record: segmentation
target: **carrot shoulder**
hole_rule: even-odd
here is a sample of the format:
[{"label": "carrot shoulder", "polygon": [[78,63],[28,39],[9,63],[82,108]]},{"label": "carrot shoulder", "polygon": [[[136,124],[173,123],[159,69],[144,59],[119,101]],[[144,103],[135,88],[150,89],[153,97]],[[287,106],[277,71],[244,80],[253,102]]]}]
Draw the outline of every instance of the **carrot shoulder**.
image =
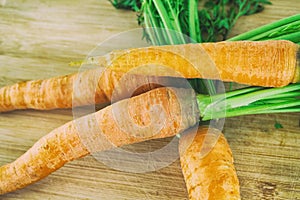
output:
[{"label": "carrot shoulder", "polygon": [[188,133],[183,135],[180,139],[179,148],[181,165],[187,188],[190,200],[214,200],[218,199],[227,200],[236,200],[240,199],[239,183],[236,172],[234,167],[232,153],[228,144],[223,134],[219,130],[200,127],[197,133],[195,134]]},{"label": "carrot shoulder", "polygon": [[[0,194],[2,194],[22,188],[45,177],[65,164],[70,161],[81,157],[93,152],[103,151],[108,149],[151,139],[169,137],[181,132],[197,123],[199,114],[197,108],[196,101],[190,101],[185,97],[195,95],[191,89],[158,88],[132,98],[119,101],[97,112],[72,121],[54,130],[35,143],[28,151],[13,162],[5,165],[0,168]],[[157,113],[152,116],[153,106],[159,106],[161,110],[160,115],[165,117],[159,122],[155,120]],[[128,119],[124,121],[118,121],[115,115],[128,115]],[[152,126],[162,122],[163,126],[154,132]],[[134,125],[146,128],[141,130],[134,129]]]}]

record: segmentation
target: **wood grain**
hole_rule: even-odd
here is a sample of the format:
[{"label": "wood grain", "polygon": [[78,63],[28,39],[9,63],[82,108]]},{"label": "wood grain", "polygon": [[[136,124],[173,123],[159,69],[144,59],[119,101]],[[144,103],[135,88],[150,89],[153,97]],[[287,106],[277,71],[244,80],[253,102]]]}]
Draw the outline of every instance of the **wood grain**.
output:
[{"label": "wood grain", "polygon": [[[83,1],[75,0],[50,1],[36,0],[1,1],[0,12],[0,86],[11,84],[23,80],[38,79],[76,72],[78,68],[67,65],[72,61],[82,60],[96,45],[115,34],[137,28],[135,12],[115,10],[108,1],[92,0]],[[224,133],[230,143],[235,159],[235,163],[241,184],[242,199],[300,199],[300,116],[298,112],[293,114],[267,115],[246,116],[227,119],[225,123]],[[160,199],[188,199],[178,159],[168,166],[157,171],[137,174],[112,169],[99,162],[92,155],[70,163],[40,182],[18,191],[0,197],[4,200],[15,199]],[[0,114],[0,165],[11,162],[23,153],[39,138],[55,128],[74,118],[71,110],[57,110],[44,112],[28,110]],[[298,0],[272,0],[273,6],[267,6],[262,13],[241,18],[238,22],[231,34],[231,36],[287,16],[299,13],[300,7]],[[156,141],[150,141],[128,147],[129,151],[150,151],[167,144],[171,139],[165,139]],[[283,125],[283,129],[275,129],[273,124],[277,121]]]}]

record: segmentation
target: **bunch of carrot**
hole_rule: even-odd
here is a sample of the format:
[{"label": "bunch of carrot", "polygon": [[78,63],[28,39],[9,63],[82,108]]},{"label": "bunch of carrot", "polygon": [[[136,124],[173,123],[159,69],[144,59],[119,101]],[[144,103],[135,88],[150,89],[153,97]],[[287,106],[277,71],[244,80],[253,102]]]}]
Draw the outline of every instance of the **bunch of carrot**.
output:
[{"label": "bunch of carrot", "polygon": [[[67,108],[96,103],[109,102],[112,98],[113,93],[116,89],[120,100],[99,111],[70,122],[54,130],[42,138],[22,156],[15,161],[0,168],[0,195],[23,187],[41,179],[70,161],[96,151],[102,151],[112,148],[156,138],[170,137],[183,132],[193,126],[197,125],[199,118],[205,120],[249,114],[277,112],[299,112],[300,101],[294,101],[299,97],[300,89],[300,83],[287,85],[292,82],[299,82],[299,66],[297,66],[297,56],[298,46],[291,42],[279,40],[280,41],[251,42],[247,41],[237,42],[226,42],[153,47],[123,51],[111,52],[110,57],[114,58],[105,71],[92,70],[70,75],[43,80],[25,82],[5,87],[0,89],[0,111],[4,112],[19,109],[31,108],[44,110],[58,108]],[[214,130],[214,134],[206,134],[207,129],[201,129],[195,137],[195,141],[186,146],[185,140],[190,140],[188,136],[182,138],[180,153],[183,171],[190,193],[191,199],[204,191],[208,191],[215,195],[215,189],[224,195],[232,195],[235,199],[239,199],[238,184],[229,147],[223,137],[216,138],[221,132]],[[226,81],[233,81],[246,84],[260,86],[286,86],[277,88],[270,88],[255,87],[229,92],[226,96],[218,95],[211,98],[200,94],[196,95],[193,90],[186,88],[166,88],[161,85],[175,85],[183,81],[182,77],[170,77],[169,73],[152,74],[146,75],[137,73],[129,75],[133,88],[141,81],[146,79],[149,83],[156,79],[162,79],[164,84],[147,84],[141,88],[134,97],[128,98],[119,87],[118,83],[122,76],[132,68],[145,64],[154,64],[167,66],[179,72],[186,78],[203,78],[196,69],[203,69],[207,66],[205,62],[199,62],[199,55],[193,51],[200,47],[204,50],[202,55],[204,61],[209,56],[220,73],[220,79]],[[164,116],[164,126],[154,134],[149,128],[137,133],[127,131],[134,125],[151,127],[153,107],[157,107]],[[125,108],[131,121],[117,121],[114,117],[114,108]],[[217,141],[212,151],[205,156],[198,154],[202,147],[206,148],[205,142],[204,137],[209,141]],[[206,185],[214,185],[214,181],[227,185],[233,186],[226,191],[221,191],[218,187],[212,190]],[[202,167],[207,169],[203,175],[201,171],[196,171],[194,164],[198,164]],[[220,177],[212,177],[211,171],[215,169],[220,169]],[[213,71],[205,73],[205,78],[217,78]],[[200,182],[205,181],[205,177],[209,177],[210,182],[203,186]],[[74,83],[77,89],[85,92],[75,93]],[[194,161],[194,153],[201,156]],[[211,109],[216,106],[217,114]],[[269,55],[261,57],[262,52]],[[86,129],[86,134],[80,131]],[[219,155],[223,160],[219,161]]]},{"label": "bunch of carrot", "polygon": [[[225,98],[219,95],[215,95],[215,101],[207,101],[211,97],[206,97],[200,94],[196,95],[190,88],[179,89],[162,87],[155,89],[145,87],[143,93],[134,97],[121,100],[99,111],[68,123],[54,130],[39,140],[36,144],[17,160],[0,168],[1,179],[0,184],[0,190],[2,194],[25,186],[41,179],[61,167],[67,162],[81,157],[93,152],[151,139],[169,137],[182,132],[192,126],[196,125],[200,116],[204,120],[220,118],[228,116],[235,116],[247,113],[239,111],[253,108],[252,104],[257,105],[262,101],[274,100],[281,95],[280,99],[286,95],[290,100],[292,94],[299,97],[300,84],[293,84],[285,87],[266,89],[258,87],[233,91],[227,94]],[[25,108],[52,109],[53,105],[61,108],[69,106],[71,102],[65,102],[72,99],[72,86],[76,76],[85,84],[81,87],[89,87],[89,75],[94,71],[87,71],[80,74],[50,79],[42,81],[31,81],[2,88],[2,112],[16,108]],[[186,76],[193,76],[193,71],[185,70],[177,65],[164,54],[158,55],[162,51],[155,52],[155,46],[147,49],[142,49],[138,51],[132,50],[124,57],[120,56],[97,82],[97,88],[100,93],[94,96],[102,101],[110,99],[113,90],[119,78],[113,78],[117,74],[125,73],[129,66],[142,63],[139,59],[135,60],[130,59],[129,63],[124,60],[140,54],[142,60],[152,62],[157,54],[160,58],[156,61],[171,65],[184,72]],[[208,46],[212,45],[214,50],[218,45],[224,49],[228,46],[251,44],[253,48],[265,47],[274,48],[273,52],[282,53],[279,60],[288,59],[281,66],[287,66],[286,63],[293,65],[286,67],[294,74],[296,66],[295,61],[296,46],[292,43],[284,41],[248,43],[248,42],[209,44],[203,44]],[[146,126],[151,125],[151,110],[155,106],[159,106],[165,117],[164,125],[155,135],[152,129],[146,129],[137,135],[133,132],[128,131],[133,124],[127,121],[119,122],[114,117],[114,109],[126,108],[125,112],[129,112],[128,119],[138,126]],[[259,110],[254,108],[251,114],[267,112],[282,112],[279,106],[271,101]],[[86,103],[94,102],[86,98],[85,92],[76,97]],[[218,106],[223,104],[225,100],[231,103],[222,110],[229,113],[223,112]],[[192,54],[188,49],[193,47],[191,45],[183,46],[188,54]],[[294,102],[289,109],[298,108],[300,104]],[[216,106],[220,112],[215,114],[210,109]],[[132,74],[136,78],[148,77],[141,74]],[[244,105],[240,105],[241,99],[248,101]],[[47,106],[51,100],[57,99],[48,108]],[[34,96],[33,90],[38,93],[34,95],[45,94],[40,96]],[[236,61],[232,61],[228,60],[229,65]],[[47,90],[48,85],[53,89]],[[44,93],[49,90],[51,94]],[[247,80],[251,83],[251,77]],[[80,132],[86,129],[86,133]],[[101,84],[107,86],[103,88]],[[139,79],[130,79],[135,81]],[[168,46],[164,48],[172,48]]]}]

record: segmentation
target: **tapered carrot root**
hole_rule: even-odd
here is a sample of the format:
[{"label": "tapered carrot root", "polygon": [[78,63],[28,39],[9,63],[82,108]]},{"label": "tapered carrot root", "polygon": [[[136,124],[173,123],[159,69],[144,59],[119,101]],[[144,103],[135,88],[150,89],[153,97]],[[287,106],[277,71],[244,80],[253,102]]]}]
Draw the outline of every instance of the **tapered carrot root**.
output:
[{"label": "tapered carrot root", "polygon": [[32,147],[24,154],[12,163],[5,165],[0,168],[0,194],[7,193],[26,186],[43,178],[57,169],[61,167],[66,163],[77,158],[87,155],[89,153],[81,142],[77,132],[76,127],[71,123],[69,123],[53,131],[48,135],[42,138]]},{"label": "tapered carrot root", "polygon": [[[20,109],[28,109],[47,110],[61,108],[67,108],[95,104],[108,103],[112,101],[113,92],[114,93],[115,101],[118,100],[130,97],[130,95],[136,95],[161,86],[168,86],[181,85],[185,81],[182,79],[174,79],[163,77],[145,76],[141,75],[127,74],[124,78],[124,73],[110,70],[111,69],[100,69],[87,70],[83,72],[44,80],[37,80],[18,83],[11,86],[0,88],[0,112],[5,112]],[[136,89],[132,94],[127,90]],[[120,78],[124,79],[121,85],[120,82]]]},{"label": "tapered carrot root", "polygon": [[[97,112],[75,120],[68,123],[54,130],[50,133],[42,138],[24,154],[15,161],[0,168],[0,194],[7,193],[24,187],[43,178],[59,168],[69,161],[79,158],[93,152],[103,151],[111,148],[143,141],[151,139],[169,137],[181,132],[197,123],[199,114],[197,108],[196,101],[186,100],[194,95],[193,91],[189,89],[176,89],[158,88],[132,98],[120,101]],[[119,121],[115,116],[120,116],[123,121]],[[164,116],[163,118],[155,119],[158,116]],[[158,129],[155,128],[158,123],[159,125]],[[156,110],[157,106],[161,108]],[[123,117],[127,115],[127,119]],[[150,115],[154,112],[153,116]]]},{"label": "tapered carrot root", "polygon": [[232,153],[228,144],[223,134],[219,131],[215,129],[199,128],[196,135],[187,133],[180,138],[179,148],[181,165],[187,188],[190,200],[236,200],[240,199],[239,183],[234,166],[233,161]]},{"label": "tapered carrot root", "polygon": [[[80,106],[96,103],[110,103],[113,92],[117,91],[118,95],[118,99],[126,98],[129,94],[123,94],[126,90],[127,84],[131,84],[133,88],[139,85],[140,81],[144,83],[137,94],[148,91],[160,85],[150,83],[149,76],[153,79],[162,79],[157,76],[174,77],[218,79],[225,81],[230,81],[245,84],[272,87],[278,87],[286,85],[292,82],[300,82],[300,70],[296,63],[297,58],[298,45],[288,41],[266,41],[260,42],[240,41],[238,42],[227,42],[162,46],[134,49],[114,51],[105,57],[101,57],[98,61],[99,66],[110,66],[104,70],[98,69],[90,70],[75,74],[43,80],[25,82],[5,87],[0,89],[0,112],[28,108],[44,110],[59,108],[69,108],[73,106]],[[134,68],[148,65],[155,65],[168,67],[164,69],[156,67],[144,67],[130,75],[129,81],[120,86],[119,81],[123,75]],[[167,78],[162,81],[163,85],[167,86],[174,85],[173,79]],[[169,68],[178,73],[170,73]],[[146,79],[149,83],[145,84]]]}]

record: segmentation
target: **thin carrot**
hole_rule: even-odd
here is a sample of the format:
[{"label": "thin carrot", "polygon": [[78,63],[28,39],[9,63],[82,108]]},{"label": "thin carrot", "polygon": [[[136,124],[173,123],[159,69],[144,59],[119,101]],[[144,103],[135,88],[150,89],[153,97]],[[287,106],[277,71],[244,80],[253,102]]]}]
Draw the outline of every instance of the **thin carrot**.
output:
[{"label": "thin carrot", "polygon": [[[69,108],[73,106],[80,106],[95,103],[105,103],[110,102],[112,93],[121,77],[126,73],[136,67],[153,64],[167,67],[179,73],[172,73],[168,70],[154,70],[150,67],[146,70],[140,70],[140,76],[158,76],[175,77],[180,75],[186,78],[198,78],[219,79],[225,81],[236,82],[244,84],[271,87],[281,87],[293,82],[300,82],[300,68],[297,64],[297,57],[298,45],[288,41],[278,41],[262,41],[258,42],[246,41],[193,44],[166,46],[158,46],[145,48],[113,51],[106,57],[101,57],[96,64],[108,67],[101,75],[101,70],[97,69],[87,71],[75,74],[43,80],[25,82],[5,87],[0,89],[0,112],[29,108],[42,110],[60,108]],[[132,74],[131,84],[134,86],[139,78]],[[150,85],[144,85],[143,92],[154,88]],[[75,93],[75,90],[81,92]]]},{"label": "thin carrot", "polygon": [[196,135],[188,132],[181,137],[179,143],[179,148],[181,165],[187,188],[190,200],[214,200],[218,199],[227,200],[236,200],[240,199],[240,194],[239,183],[233,161],[232,152],[223,134],[218,130],[205,127],[200,127],[197,132]]},{"label": "thin carrot", "polygon": [[[157,138],[169,137],[181,132],[197,123],[199,115],[196,102],[187,100],[187,96],[191,97],[195,95],[191,89],[159,88],[132,98],[119,101],[114,104],[94,113],[70,122],[54,130],[35,143],[28,151],[13,162],[0,168],[0,194],[10,192],[24,187],[43,178],[61,167],[66,163],[70,161],[81,157],[93,152],[103,151],[111,148]],[[160,120],[164,125],[154,133],[151,122],[152,118],[158,116],[164,112],[164,120]],[[128,114],[129,120],[121,121],[116,120],[114,115],[124,115]],[[151,112],[153,112],[153,106],[160,106],[162,113],[151,116]],[[131,130],[135,125],[145,127],[142,131],[137,131]],[[125,108],[124,112],[113,113],[117,110]]]},{"label": "thin carrot", "polygon": [[[164,77],[144,76],[131,74],[126,76],[126,85],[120,85],[119,82],[121,78],[123,78],[124,73],[115,71],[108,69],[99,68],[78,73],[42,80],[36,80],[17,83],[11,86],[6,86],[0,89],[0,112],[5,112],[20,109],[28,109],[47,110],[61,108],[67,108],[95,104],[107,103],[111,102],[113,93],[116,92],[116,97],[118,100],[128,98],[128,90],[133,89],[138,86],[141,86],[130,95],[137,95],[144,92],[162,86],[180,85],[183,80]],[[118,85],[118,89],[114,90],[116,85]]]}]

